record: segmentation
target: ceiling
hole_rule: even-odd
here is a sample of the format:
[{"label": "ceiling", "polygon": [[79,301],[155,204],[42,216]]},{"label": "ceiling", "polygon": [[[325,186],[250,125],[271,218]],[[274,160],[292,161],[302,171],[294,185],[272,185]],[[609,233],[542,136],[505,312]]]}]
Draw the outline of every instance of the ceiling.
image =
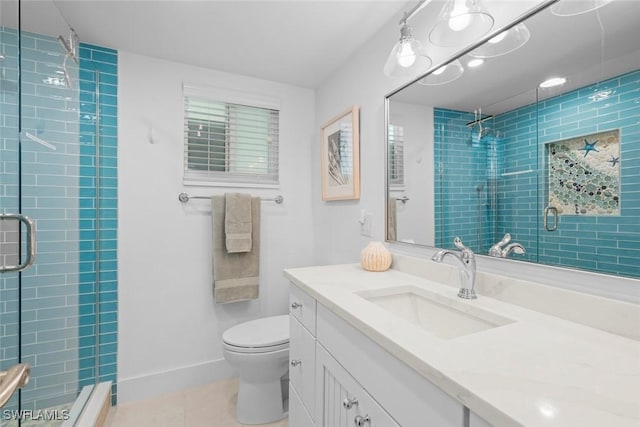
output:
[{"label": "ceiling", "polygon": [[52,35],[68,34],[60,15],[78,32],[82,42],[108,47],[120,50],[218,70],[306,87],[315,88],[323,82],[363,44],[391,19],[395,19],[407,4],[407,0],[360,0],[232,1],[144,0],[134,1],[108,0],[23,0],[22,12],[24,29]]}]

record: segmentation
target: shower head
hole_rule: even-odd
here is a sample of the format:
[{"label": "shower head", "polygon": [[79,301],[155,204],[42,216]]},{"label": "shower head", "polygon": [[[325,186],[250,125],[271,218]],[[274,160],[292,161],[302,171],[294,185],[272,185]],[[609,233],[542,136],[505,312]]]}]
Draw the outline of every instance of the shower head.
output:
[{"label": "shower head", "polygon": [[57,38],[63,48],[65,53],[63,62],[62,67],[65,78],[66,83],[69,88],[73,88],[73,83],[69,72],[67,66],[67,61],[70,57],[77,66],[79,63],[77,55],[77,47],[79,43],[79,38],[77,34],[73,28],[70,28],[70,33],[68,41],[61,34]]},{"label": "shower head", "polygon": [[79,41],[79,37],[73,28],[70,28],[70,33],[68,41],[61,35],[58,36],[58,40],[62,46],[64,50],[65,56],[73,59],[76,64],[78,64],[77,52],[77,48]]}]

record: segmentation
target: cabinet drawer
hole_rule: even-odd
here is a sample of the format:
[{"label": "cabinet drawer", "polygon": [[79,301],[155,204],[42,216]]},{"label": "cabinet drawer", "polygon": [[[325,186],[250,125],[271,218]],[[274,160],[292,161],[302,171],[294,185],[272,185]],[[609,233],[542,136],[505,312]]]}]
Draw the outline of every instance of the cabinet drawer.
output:
[{"label": "cabinet drawer", "polygon": [[296,390],[290,385],[289,392],[289,418],[288,425],[291,427],[314,427],[315,425],[312,420],[297,394]]},{"label": "cabinet drawer", "polygon": [[298,321],[292,314],[290,317],[290,347],[289,351],[290,357],[289,375],[291,384],[298,394],[303,404],[309,413],[313,415],[314,407],[315,389],[314,385],[315,377],[315,339]]},{"label": "cabinet drawer", "polygon": [[315,299],[302,290],[292,284],[290,286],[290,312],[314,337],[316,334],[316,303]]},{"label": "cabinet drawer", "polygon": [[400,427],[390,415],[382,409],[362,387],[319,343],[316,348],[316,394],[318,398],[316,404],[316,425],[324,427],[351,427],[355,426],[378,427]]}]

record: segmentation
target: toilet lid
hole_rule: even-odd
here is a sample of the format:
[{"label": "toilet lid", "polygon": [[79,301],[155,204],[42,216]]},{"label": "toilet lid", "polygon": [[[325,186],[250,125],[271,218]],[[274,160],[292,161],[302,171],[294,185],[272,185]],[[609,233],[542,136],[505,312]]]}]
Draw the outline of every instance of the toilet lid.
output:
[{"label": "toilet lid", "polygon": [[280,315],[277,316],[262,318],[242,323],[232,327],[224,332],[222,336],[224,342],[235,347],[256,348],[278,346],[289,342],[289,315]]}]

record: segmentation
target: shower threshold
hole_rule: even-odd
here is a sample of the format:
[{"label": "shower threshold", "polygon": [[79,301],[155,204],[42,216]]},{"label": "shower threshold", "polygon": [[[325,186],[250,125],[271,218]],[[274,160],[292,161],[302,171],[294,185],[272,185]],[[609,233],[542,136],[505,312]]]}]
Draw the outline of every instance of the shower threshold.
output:
[{"label": "shower threshold", "polygon": [[[82,389],[76,400],[71,408],[69,419],[62,424],[62,427],[102,427],[106,420],[111,404],[111,390],[112,382],[102,382],[96,385],[87,386]],[[38,427],[42,427],[39,423]]]}]

